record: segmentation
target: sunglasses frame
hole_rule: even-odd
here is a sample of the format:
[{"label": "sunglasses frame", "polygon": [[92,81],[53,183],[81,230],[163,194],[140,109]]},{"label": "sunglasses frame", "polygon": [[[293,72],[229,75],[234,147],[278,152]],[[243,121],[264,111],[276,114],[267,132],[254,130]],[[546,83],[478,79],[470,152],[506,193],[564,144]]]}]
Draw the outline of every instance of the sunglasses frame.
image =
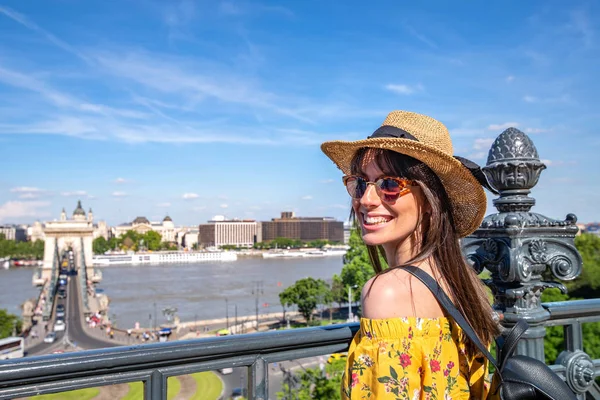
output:
[{"label": "sunglasses frame", "polygon": [[[415,182],[411,180],[397,177],[385,176],[378,178],[375,182],[369,181],[365,178],[359,175],[345,175],[342,179],[343,183],[347,190],[351,198],[355,200],[359,200],[363,197],[366,192],[366,188],[362,196],[358,198],[352,196],[348,190],[347,182],[352,178],[361,179],[365,181],[367,187],[371,184],[375,186],[376,192],[382,201],[388,203],[397,201],[401,197],[406,193],[410,192],[410,187],[415,185]],[[390,179],[396,182],[402,188],[398,194],[398,197],[394,199],[389,201],[385,199],[385,194],[383,197],[382,195],[380,187],[377,183],[378,182],[386,179]]]}]

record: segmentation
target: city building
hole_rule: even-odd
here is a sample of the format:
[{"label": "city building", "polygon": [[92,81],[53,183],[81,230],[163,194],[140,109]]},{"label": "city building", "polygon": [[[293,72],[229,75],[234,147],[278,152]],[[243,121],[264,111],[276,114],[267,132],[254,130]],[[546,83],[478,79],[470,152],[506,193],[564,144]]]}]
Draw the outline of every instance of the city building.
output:
[{"label": "city building", "polygon": [[261,227],[261,223],[254,220],[241,220],[233,219],[229,220],[222,216],[215,216],[212,220],[205,224],[200,224],[198,228],[198,242],[200,246],[205,248],[210,247],[218,247],[228,245],[239,247],[251,247],[256,243],[262,241]]},{"label": "city building", "polygon": [[592,222],[585,225],[585,229],[582,231],[585,233],[594,234],[600,236],[600,223],[596,222]]},{"label": "city building", "polygon": [[125,234],[127,231],[132,230],[140,234],[144,234],[149,231],[155,231],[160,234],[163,242],[176,242],[178,230],[176,228],[171,218],[167,216],[160,222],[151,222],[145,217],[141,216],[136,218],[130,223],[121,224],[113,228],[114,234],[115,237],[119,237]]},{"label": "city building", "polygon": [[268,241],[273,240],[279,237],[304,241],[323,240],[342,243],[344,242],[344,229],[343,222],[327,217],[296,217],[293,212],[281,212],[281,218],[274,218],[270,221],[266,222],[262,222],[262,241]]},{"label": "city building", "polygon": [[344,233],[344,244],[348,244],[350,239],[351,232],[353,227],[353,223],[351,221],[347,221],[343,223]]},{"label": "city building", "polygon": [[0,226],[0,234],[4,234],[5,239],[18,242],[27,240],[27,229],[22,226],[16,225],[7,225],[3,226]]},{"label": "city building", "polygon": [[182,247],[189,250],[193,250],[198,243],[199,239],[199,232],[196,228],[195,230],[190,230],[186,232],[182,235],[182,239],[180,244],[179,242],[180,247]]}]

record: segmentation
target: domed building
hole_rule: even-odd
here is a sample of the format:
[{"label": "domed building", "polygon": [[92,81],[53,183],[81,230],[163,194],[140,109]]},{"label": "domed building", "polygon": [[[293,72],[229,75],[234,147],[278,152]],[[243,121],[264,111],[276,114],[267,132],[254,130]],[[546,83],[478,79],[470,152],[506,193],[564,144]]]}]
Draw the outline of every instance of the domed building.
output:
[{"label": "domed building", "polygon": [[143,216],[138,216],[130,223],[121,224],[115,228],[115,236],[119,237],[125,234],[127,231],[132,230],[140,234],[144,234],[149,231],[155,231],[161,235],[163,242],[175,242],[176,238],[176,228],[170,216],[166,216],[161,222],[152,222]]}]

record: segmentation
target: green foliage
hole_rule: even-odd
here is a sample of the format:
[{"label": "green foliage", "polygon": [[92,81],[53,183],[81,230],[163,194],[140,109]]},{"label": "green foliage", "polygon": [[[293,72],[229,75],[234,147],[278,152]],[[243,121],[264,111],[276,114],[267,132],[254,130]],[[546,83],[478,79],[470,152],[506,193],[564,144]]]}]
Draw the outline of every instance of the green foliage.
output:
[{"label": "green foliage", "polygon": [[101,236],[93,240],[92,245],[93,253],[96,254],[103,254],[110,249],[108,241],[103,237]]},{"label": "green foliage", "polygon": [[[600,297],[600,237],[589,234],[583,234],[575,238],[575,244],[583,260],[583,269],[581,274],[576,280],[569,282],[564,282],[570,292],[567,294],[563,294],[557,289],[546,289],[542,295],[542,302],[551,302],[571,300],[576,300],[584,298],[596,298]],[[547,327],[546,332],[544,349],[547,363],[553,363],[562,350],[564,350],[564,335],[562,326],[556,327]],[[586,323],[582,325],[582,332],[584,348],[583,350],[589,354],[592,359],[600,358],[600,322]]]},{"label": "green foliage", "polygon": [[161,245],[162,238],[160,234],[158,232],[154,231],[148,231],[139,239],[142,239],[145,246],[148,250],[155,251],[160,249]]},{"label": "green foliage", "polygon": [[16,315],[8,313],[7,309],[0,309],[0,339],[12,336],[16,325],[16,332],[18,335],[21,331],[21,323],[20,319]]},{"label": "green foliage", "polygon": [[332,301],[336,302],[341,308],[341,304],[347,302],[347,290],[341,278],[338,274],[334,274],[331,284],[331,293]]},{"label": "green foliage", "polygon": [[585,298],[591,298],[598,297],[598,291],[600,291],[600,236],[592,234],[581,234],[575,238],[575,245],[577,249],[582,257],[583,265],[582,274],[572,282],[566,283],[570,293],[581,296]]},{"label": "green foliage", "polygon": [[157,231],[149,231],[143,234],[141,234],[133,230],[129,230],[121,236],[117,238],[114,237],[107,241],[100,237],[94,240],[93,244],[94,254],[102,254],[108,250],[123,250],[144,251],[148,250],[152,251],[167,250],[177,250],[177,244],[162,242],[162,237]]},{"label": "green foliage", "polygon": [[307,326],[312,319],[312,315],[318,304],[324,304],[330,301],[330,291],[325,281],[321,279],[315,279],[310,277],[296,281],[295,284],[287,288],[279,294],[281,304],[287,307],[294,305],[298,306],[298,311],[303,315],[307,322]]},{"label": "green foliage", "polygon": [[42,259],[44,254],[44,241],[40,240],[33,242],[17,242],[13,240],[6,240],[4,233],[0,237],[0,257],[5,258],[5,257],[16,258]]},{"label": "green foliage", "polygon": [[344,258],[344,266],[341,273],[341,279],[345,288],[356,286],[357,289],[352,291],[352,301],[360,301],[361,289],[369,279],[375,275],[368,253],[367,248],[362,239],[359,229],[357,228],[352,230],[349,240],[349,249]]},{"label": "green foliage", "polygon": [[277,393],[278,400],[290,400],[294,399],[305,400],[313,399],[318,400],[334,400],[341,399],[341,382],[343,371],[345,367],[346,359],[339,359],[330,364],[326,364],[324,373],[318,367],[304,370],[298,375],[299,384],[299,388],[292,386],[284,380],[282,391]]}]

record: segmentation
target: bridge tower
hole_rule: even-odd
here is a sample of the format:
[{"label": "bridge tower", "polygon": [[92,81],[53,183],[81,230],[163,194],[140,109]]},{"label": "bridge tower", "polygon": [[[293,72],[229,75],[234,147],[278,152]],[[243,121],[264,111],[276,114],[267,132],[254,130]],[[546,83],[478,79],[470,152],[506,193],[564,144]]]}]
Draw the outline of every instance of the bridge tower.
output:
[{"label": "bridge tower", "polygon": [[94,276],[94,272],[92,258],[92,246],[94,229],[92,216],[87,216],[79,200],[77,206],[73,213],[71,218],[67,218],[66,213],[63,208],[60,220],[46,222],[43,230],[45,238],[44,261],[41,269],[34,278],[34,284],[43,284],[44,281],[51,281],[56,270],[57,258],[61,256],[64,251],[72,250],[74,254],[75,267],[79,272],[82,267],[86,268],[85,274],[89,277]]}]

